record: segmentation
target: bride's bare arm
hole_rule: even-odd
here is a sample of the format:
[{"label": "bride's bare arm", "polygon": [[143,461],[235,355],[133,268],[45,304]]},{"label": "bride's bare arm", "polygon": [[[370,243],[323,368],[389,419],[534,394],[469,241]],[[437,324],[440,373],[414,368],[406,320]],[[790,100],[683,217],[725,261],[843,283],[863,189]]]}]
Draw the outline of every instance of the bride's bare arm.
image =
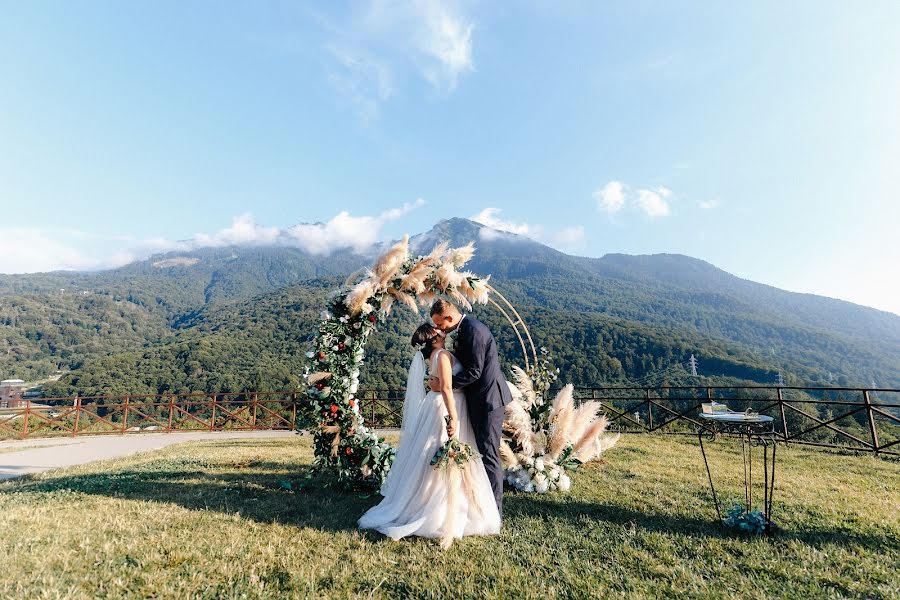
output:
[{"label": "bride's bare arm", "polygon": [[438,374],[440,381],[440,390],[446,407],[451,419],[447,428],[449,436],[454,436],[458,429],[459,422],[453,393],[452,364],[450,356],[447,352],[441,352],[437,358]]}]

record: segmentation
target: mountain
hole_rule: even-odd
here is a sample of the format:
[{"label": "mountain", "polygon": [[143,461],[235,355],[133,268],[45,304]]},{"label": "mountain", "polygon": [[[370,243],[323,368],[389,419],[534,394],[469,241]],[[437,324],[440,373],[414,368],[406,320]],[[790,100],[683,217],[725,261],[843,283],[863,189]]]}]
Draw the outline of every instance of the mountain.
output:
[{"label": "mountain", "polygon": [[790,292],[739,278],[700,260],[675,254],[636,256],[610,254],[600,258],[572,257],[522,236],[494,231],[464,219],[452,219],[438,224],[432,231],[420,237],[423,248],[442,238],[457,244],[474,239],[479,247],[472,265],[474,272],[493,274],[495,284],[512,300],[576,314],[599,314],[657,328],[664,327],[739,344],[758,361],[769,364],[774,371],[795,372],[804,382],[870,385],[873,379],[881,385],[897,386],[900,381],[900,316],[838,300]]},{"label": "mountain", "polygon": [[[477,252],[469,266],[475,273],[492,275],[492,283],[519,308],[538,344],[554,350],[566,380],[586,385],[633,380],[666,370],[669,381],[691,381],[683,370],[669,368],[696,354],[703,374],[732,381],[771,383],[780,371],[791,383],[869,385],[873,378],[882,386],[900,387],[900,317],[838,300],[788,292],[735,277],[705,262],[676,254],[637,256],[612,254],[597,258],[571,256],[521,236],[496,231],[465,219],[450,219],[411,239],[412,250],[423,253],[445,239],[458,246],[475,240]],[[312,333],[323,299],[346,275],[371,262],[373,256],[342,252],[320,257],[289,247],[250,248],[234,247],[165,254],[118,269],[96,273],[54,273],[0,277],[0,345],[0,368],[5,375],[35,380],[58,369],[71,372],[47,390],[56,393],[186,391],[215,391],[288,388],[296,385],[305,341]],[[397,388],[403,385],[402,367],[409,353],[405,341],[417,318],[400,312],[372,342],[364,384]],[[491,310],[479,308],[479,314],[493,326],[510,362],[518,362],[517,343],[503,320]]]},{"label": "mountain", "polygon": [[171,319],[176,318],[185,312],[213,302],[245,299],[301,281],[331,275],[346,275],[368,261],[370,257],[342,251],[326,256],[309,254],[295,247],[235,247],[198,249],[189,252],[160,254],[116,269],[96,272],[58,272],[16,275],[0,275],[0,298],[19,295],[51,296],[56,295],[102,294],[133,303]]},{"label": "mountain", "polygon": [[185,253],[167,253],[112,270],[97,272],[59,272],[18,275],[0,275],[0,373],[14,373],[27,381],[41,379],[55,372],[79,368],[85,360],[149,346],[170,335],[180,322],[204,307],[247,299],[306,280],[349,273],[367,262],[370,258],[342,251],[327,257],[313,255],[288,247],[241,248],[199,249]]}]

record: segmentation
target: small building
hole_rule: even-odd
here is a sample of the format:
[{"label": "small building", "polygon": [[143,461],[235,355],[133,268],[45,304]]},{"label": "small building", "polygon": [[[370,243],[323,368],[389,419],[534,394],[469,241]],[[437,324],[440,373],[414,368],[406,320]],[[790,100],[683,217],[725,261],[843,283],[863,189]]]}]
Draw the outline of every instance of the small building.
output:
[{"label": "small building", "polygon": [[24,406],[26,402],[23,398],[23,394],[25,385],[24,381],[20,379],[8,379],[0,381],[0,408],[18,408]]}]

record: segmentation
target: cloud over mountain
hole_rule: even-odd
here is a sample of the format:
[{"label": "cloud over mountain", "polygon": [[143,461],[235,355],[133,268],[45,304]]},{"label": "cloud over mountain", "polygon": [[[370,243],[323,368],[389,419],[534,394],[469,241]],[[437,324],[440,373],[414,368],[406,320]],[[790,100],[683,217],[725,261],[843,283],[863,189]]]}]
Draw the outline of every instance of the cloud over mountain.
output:
[{"label": "cloud over mountain", "polygon": [[[325,223],[305,223],[283,228],[259,224],[250,212],[234,217],[230,226],[212,233],[199,232],[187,240],[171,240],[163,238],[136,240],[121,236],[98,236],[83,232],[67,231],[46,231],[35,228],[0,228],[0,236],[9,243],[8,250],[0,255],[0,273],[22,273],[61,270],[92,270],[114,268],[164,252],[184,252],[197,249],[233,246],[274,246],[295,247],[315,255],[325,255],[335,251],[347,249],[362,252],[381,240],[381,233],[385,224],[398,219],[426,204],[421,198],[375,215],[354,216],[344,209]],[[84,249],[84,239],[91,239],[90,249]]]}]

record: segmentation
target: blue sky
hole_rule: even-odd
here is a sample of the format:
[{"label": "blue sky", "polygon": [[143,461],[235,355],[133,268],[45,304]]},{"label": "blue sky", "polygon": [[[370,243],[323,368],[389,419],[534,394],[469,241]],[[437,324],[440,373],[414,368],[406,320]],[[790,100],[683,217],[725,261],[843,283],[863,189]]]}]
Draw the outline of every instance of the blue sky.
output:
[{"label": "blue sky", "polygon": [[734,274],[791,290],[818,293],[900,313],[898,274],[900,209],[900,2],[867,2],[863,11],[846,2],[735,3],[457,2],[238,3],[234,2],[0,2],[0,233],[8,243],[0,255],[0,272],[108,267],[161,250],[229,243],[265,243],[287,231],[297,244],[319,252],[427,230],[441,217],[474,217],[576,254],[676,252],[702,258]]}]

